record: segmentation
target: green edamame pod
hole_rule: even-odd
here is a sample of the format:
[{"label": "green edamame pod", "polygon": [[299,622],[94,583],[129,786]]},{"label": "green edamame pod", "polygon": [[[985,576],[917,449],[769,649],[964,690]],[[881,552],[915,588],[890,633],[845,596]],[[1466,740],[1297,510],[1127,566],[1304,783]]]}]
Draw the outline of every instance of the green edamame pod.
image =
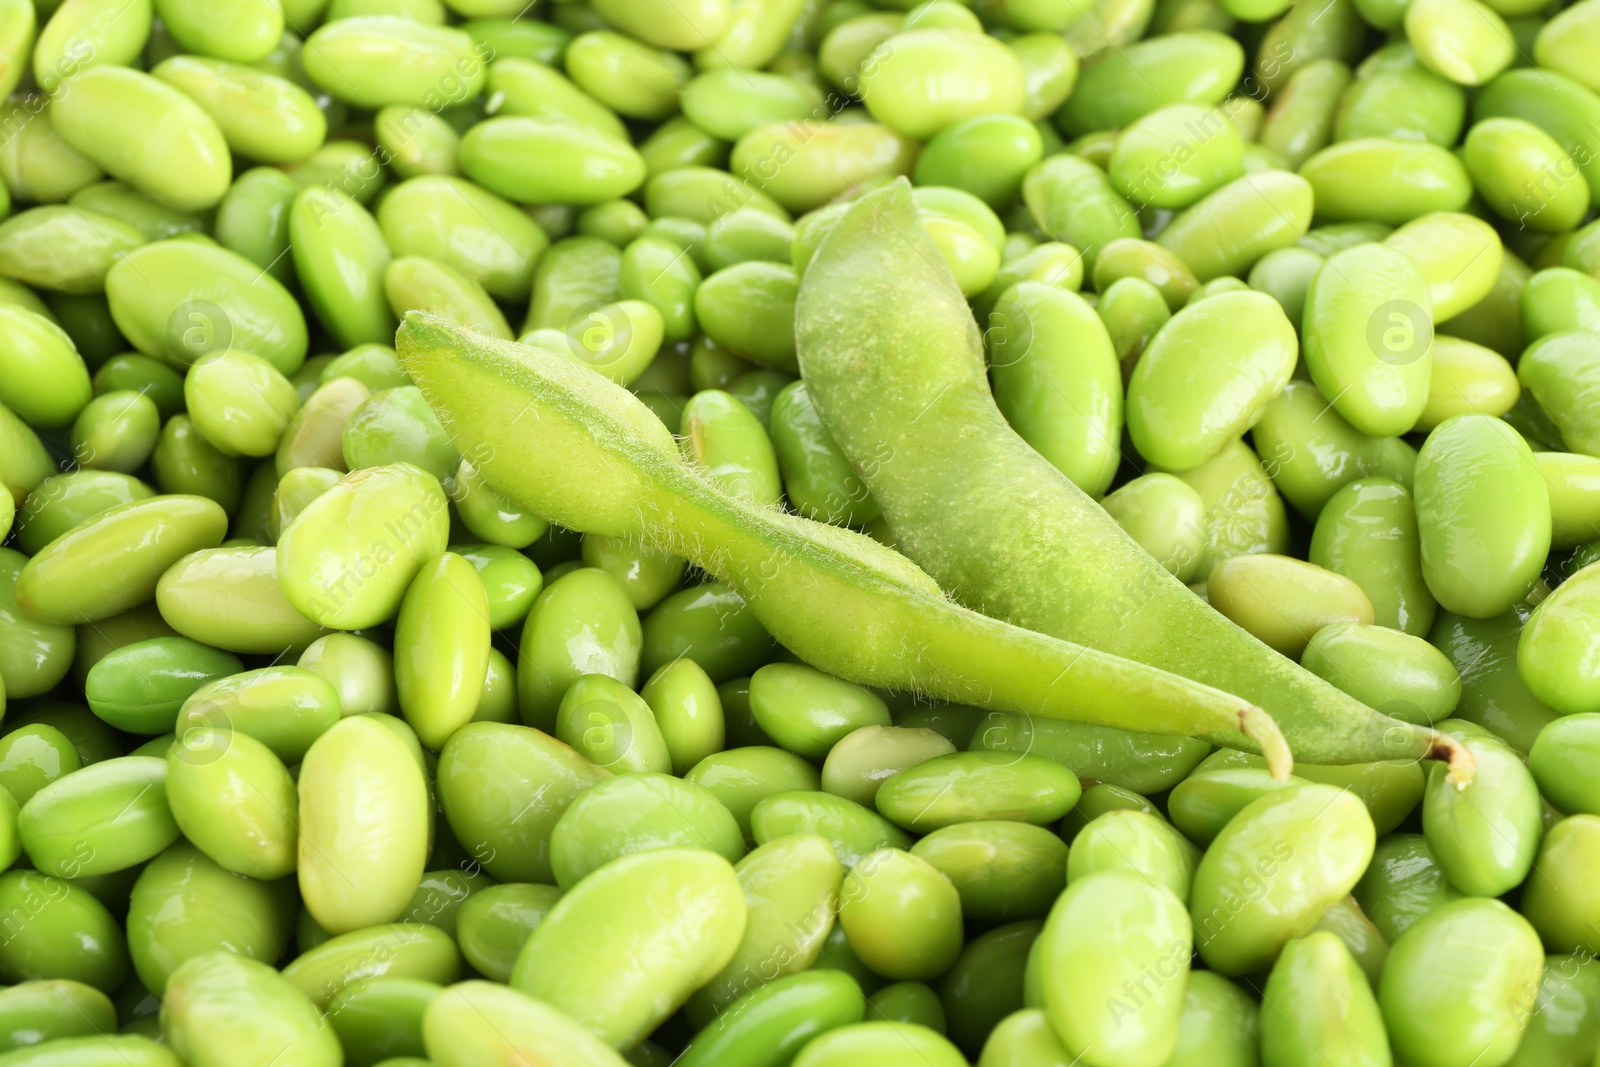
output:
[{"label": "green edamame pod", "polygon": [[1122,400],[1120,367],[1105,327],[1092,307],[1074,293],[1040,282],[1023,281],[1005,293],[996,304],[987,333],[996,404],[1020,436],[1087,494],[1100,497],[1109,487],[1121,459]]},{"label": "green edamame pod", "polygon": [[[648,409],[638,406],[626,392],[594,392],[595,380],[569,364],[561,357],[552,354],[542,359],[537,349],[514,350],[519,365],[536,367],[540,381],[558,382],[565,380],[585,383],[582,404],[592,406],[597,399],[618,409],[601,416],[597,408],[593,417],[603,417],[618,427],[619,441],[633,442],[629,447],[637,450],[633,458],[626,461],[607,461],[606,469],[623,480],[620,484],[639,486],[647,484],[661,486],[651,491],[667,492],[673,499],[684,503],[684,508],[677,513],[687,517],[698,515],[708,516],[712,511],[725,512],[730,506],[739,510],[741,525],[754,521],[765,523],[768,513],[740,507],[734,500],[714,491],[688,471],[679,458],[676,443],[668,437],[663,438],[664,430],[652,414],[645,422]],[[587,479],[590,488],[570,495],[564,508],[572,506],[582,499],[584,509],[595,508],[594,514],[584,516],[580,523],[576,516],[568,515],[564,517],[597,532],[616,534],[635,530],[643,534],[638,525],[645,517],[636,509],[608,510],[600,505],[601,496],[593,491],[598,487],[591,479]],[[767,612],[769,619],[783,624],[785,644],[816,662],[828,664],[836,658],[833,650],[813,647],[805,635],[805,627],[794,625],[799,621],[790,598],[779,594],[777,599],[784,604],[782,611],[789,617],[781,619],[773,612]],[[910,595],[919,606],[930,584],[915,570],[908,571],[904,563],[894,563],[893,570],[882,571],[885,591],[897,590],[896,596]],[[451,339],[451,350],[457,354],[453,360],[456,370],[453,383],[429,380],[436,399],[440,388],[455,389],[466,384],[468,378],[459,372],[461,367],[460,346],[467,343],[476,354],[489,355],[494,351],[492,339],[476,338],[464,334],[461,340]],[[420,317],[412,317],[410,331],[420,336],[425,329],[429,340],[428,345],[417,344],[414,362],[419,369],[437,351],[432,342],[447,335],[448,325],[435,322],[428,322]],[[851,544],[851,551],[867,552],[869,541],[845,536],[834,528],[819,525],[819,529],[829,531],[829,539],[845,538],[838,545]],[[760,553],[766,552],[762,539],[766,534],[756,535],[752,526],[749,534],[741,535],[753,539],[741,542]],[[873,542],[871,565],[874,569],[888,566],[893,557],[879,554],[880,548]],[[968,696],[968,692],[957,687],[938,694],[948,699],[962,700]],[[890,679],[875,671],[865,674],[858,673],[858,677],[881,684]],[[1085,654],[1077,654],[1073,660],[1074,671],[1094,662]],[[1213,720],[1220,726],[1225,721],[1231,725],[1240,721],[1237,708],[1226,717]],[[734,569],[735,559],[731,556],[715,566],[730,571]],[[585,443],[587,439],[580,435],[573,439],[575,447],[589,449],[596,446]],[[493,462],[504,463],[516,450],[507,452],[503,447]],[[1020,638],[1020,631],[1005,630],[1009,640]],[[761,589],[781,590],[781,583],[763,585]],[[941,664],[941,674],[949,677],[949,663]],[[950,618],[959,618],[965,626],[972,616],[958,615]],[[896,656],[897,670],[902,670],[905,661]],[[1119,683],[1120,701],[1126,701],[1125,691]],[[523,478],[518,478],[522,488],[531,488]],[[1194,706],[1191,702],[1185,715],[1193,715]],[[690,506],[685,502],[691,499],[704,501]],[[703,555],[696,561],[704,565],[707,561]],[[675,549],[680,546],[669,541],[668,546]],[[465,421],[483,424],[483,419]],[[543,463],[542,468],[548,470],[551,465]],[[986,663],[993,665],[993,659],[985,659]],[[1244,711],[1247,720],[1252,712]],[[521,469],[530,470],[531,466],[526,465]],[[746,587],[756,592],[747,582]],[[657,484],[656,479],[666,479]],[[651,436],[636,436],[645,433]],[[506,479],[497,479],[503,484]]]}]

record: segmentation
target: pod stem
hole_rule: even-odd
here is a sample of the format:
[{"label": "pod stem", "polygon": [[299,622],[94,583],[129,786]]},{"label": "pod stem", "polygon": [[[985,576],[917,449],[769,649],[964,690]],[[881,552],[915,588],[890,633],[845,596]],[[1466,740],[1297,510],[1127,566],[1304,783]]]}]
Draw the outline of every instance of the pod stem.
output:
[{"label": "pod stem", "polygon": [[1434,731],[1431,735],[1431,747],[1427,758],[1445,761],[1448,768],[1445,780],[1461,791],[1471,784],[1475,776],[1476,760],[1467,746],[1454,737],[1442,732]]},{"label": "pod stem", "polygon": [[1272,777],[1278,782],[1288,781],[1293,767],[1293,759],[1290,748],[1276,721],[1261,708],[1251,705],[1238,711],[1239,730],[1255,742],[1266,759]]}]

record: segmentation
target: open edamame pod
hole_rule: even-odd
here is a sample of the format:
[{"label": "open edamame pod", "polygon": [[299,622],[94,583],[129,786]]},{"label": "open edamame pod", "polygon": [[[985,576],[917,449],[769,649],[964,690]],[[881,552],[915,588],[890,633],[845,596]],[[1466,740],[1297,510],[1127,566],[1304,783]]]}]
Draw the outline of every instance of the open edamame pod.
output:
[{"label": "open edamame pod", "polygon": [[412,312],[397,338],[403,361],[474,466],[515,502],[568,528],[601,535],[630,537],[689,559],[739,592],[779,643],[820,669],[857,683],[916,691],[955,702],[1158,733],[1211,735],[1260,747],[1277,774],[1288,774],[1292,757],[1271,717],[1243,700],[1168,673],[982,616],[944,600],[933,580],[902,557],[860,534],[739,501],[684,460],[666,428],[631,393],[554,352],[496,341],[436,318]]},{"label": "open edamame pod", "polygon": [[[866,195],[836,224],[807,268],[797,312],[797,339],[803,370],[817,409],[882,506],[904,552],[946,586],[953,597],[998,618],[1189,676],[1271,705],[1297,758],[1312,762],[1366,762],[1394,758],[1448,758],[1457,782],[1470,778],[1472,760],[1457,741],[1377,714],[1275,654],[1211,610],[1134,543],[1110,517],[1008,428],[986,385],[981,337],[962,296],[919,226],[908,186],[898,183]],[[1116,724],[1156,732],[1126,716]]]}]

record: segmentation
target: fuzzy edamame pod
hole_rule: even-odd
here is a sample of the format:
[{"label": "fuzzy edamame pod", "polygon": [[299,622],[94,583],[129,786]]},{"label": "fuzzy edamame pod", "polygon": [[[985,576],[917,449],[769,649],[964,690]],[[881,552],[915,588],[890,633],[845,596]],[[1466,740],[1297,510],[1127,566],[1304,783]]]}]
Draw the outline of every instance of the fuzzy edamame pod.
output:
[{"label": "fuzzy edamame pod", "polygon": [[[614,536],[628,535],[689,559],[736,586],[774,637],[808,661],[851,681],[893,688],[912,688],[963,704],[983,699],[990,707],[1168,733],[1216,732],[1236,739],[1241,728],[1264,748],[1278,770],[1287,773],[1288,755],[1271,720],[1246,703],[1170,675],[985,618],[944,601],[927,575],[862,535],[745,504],[719,490],[687,463],[658,420],[630,394],[557,354],[499,343],[414,314],[400,335],[409,372],[421,382],[478,469],[512,498],[568,527]],[[534,447],[547,460],[558,447],[570,462],[555,464],[518,455]],[[543,431],[535,438],[509,429],[531,417]],[[1145,692],[1136,721],[1128,721],[1129,692]]]},{"label": "fuzzy edamame pod", "polygon": [[[908,188],[898,185],[863,196],[826,238],[806,274],[796,325],[809,391],[840,446],[871,486],[905,552],[941,579],[956,598],[1024,625],[1251,693],[1277,710],[1297,757],[1312,762],[1367,761],[1461,751],[1457,743],[1425,729],[1396,725],[1270,653],[1199,601],[1124,534],[1114,521],[1007,428],[986,386],[980,338],[966,304],[916,224]],[[1148,724],[1123,721],[1113,724],[1154,732]]]}]

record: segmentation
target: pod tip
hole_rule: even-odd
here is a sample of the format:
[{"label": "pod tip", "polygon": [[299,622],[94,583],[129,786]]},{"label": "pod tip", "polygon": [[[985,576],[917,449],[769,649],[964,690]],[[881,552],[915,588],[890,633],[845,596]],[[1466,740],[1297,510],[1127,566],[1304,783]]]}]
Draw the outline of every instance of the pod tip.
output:
[{"label": "pod tip", "polygon": [[1447,767],[1446,780],[1460,790],[1465,789],[1475,779],[1476,759],[1464,743],[1449,734],[1434,732],[1431,736],[1431,746],[1427,758],[1446,761]]},{"label": "pod tip", "polygon": [[1259,746],[1274,780],[1282,782],[1289,779],[1294,764],[1292,752],[1277,723],[1266,711],[1253,705],[1248,705],[1237,712],[1240,730]]}]

